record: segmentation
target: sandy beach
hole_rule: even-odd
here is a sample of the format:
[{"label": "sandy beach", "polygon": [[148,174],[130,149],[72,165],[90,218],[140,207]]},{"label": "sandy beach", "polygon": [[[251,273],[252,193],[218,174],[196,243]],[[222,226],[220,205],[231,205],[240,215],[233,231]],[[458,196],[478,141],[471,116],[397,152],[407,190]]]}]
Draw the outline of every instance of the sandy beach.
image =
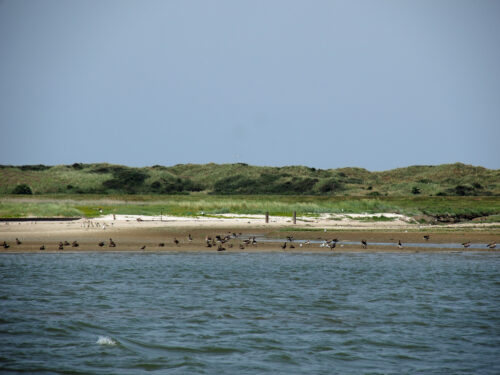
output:
[{"label": "sandy beach", "polygon": [[[500,241],[500,231],[497,226],[489,224],[454,224],[434,226],[416,224],[411,218],[396,214],[382,213],[363,216],[368,217],[388,217],[391,221],[360,221],[363,215],[348,214],[344,215],[326,215],[318,217],[298,217],[295,225],[290,217],[270,217],[268,224],[262,215],[225,215],[194,217],[184,217],[164,216],[160,217],[125,215],[103,216],[91,220],[85,219],[70,221],[12,221],[0,223],[0,245],[4,241],[9,244],[9,248],[0,247],[0,252],[41,252],[40,246],[44,244],[46,252],[100,251],[217,251],[218,244],[212,247],[206,247],[206,237],[230,236],[228,241],[221,245],[229,252],[247,251],[332,252],[330,248],[324,246],[323,241],[337,239],[338,243],[333,251],[341,252],[378,251],[398,252],[435,251],[448,251],[455,250],[438,244],[458,243],[486,244]],[[294,248],[290,249],[289,242],[285,251],[281,247],[289,235],[294,238]],[[493,251],[485,246],[477,247],[472,246],[460,250],[479,251]],[[64,250],[58,250],[58,243],[66,241],[70,243],[76,240],[79,246],[64,245]],[[255,236],[259,239],[255,245],[248,245],[243,242]],[[116,243],[116,247],[109,247],[110,237]],[[361,240],[367,241],[368,245],[366,249],[362,247]],[[396,246],[399,240],[403,243],[403,248]],[[431,236],[428,241],[422,237],[427,234]],[[301,242],[311,240],[310,245]],[[104,242],[104,246],[100,247],[98,242]],[[22,244],[15,244],[17,238]],[[426,246],[433,243],[432,249]],[[404,247],[405,243],[414,245]],[[240,249],[240,244],[244,246],[244,250]],[[423,244],[420,248],[417,244]]]}]

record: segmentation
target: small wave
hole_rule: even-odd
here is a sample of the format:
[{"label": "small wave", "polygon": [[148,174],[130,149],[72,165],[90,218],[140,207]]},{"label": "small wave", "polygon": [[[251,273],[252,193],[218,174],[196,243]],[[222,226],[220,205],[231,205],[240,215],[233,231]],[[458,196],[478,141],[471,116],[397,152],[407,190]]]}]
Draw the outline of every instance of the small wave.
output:
[{"label": "small wave", "polygon": [[107,336],[99,336],[97,341],[95,342],[99,345],[108,345],[112,346],[116,345],[116,341],[115,341],[111,338]]}]

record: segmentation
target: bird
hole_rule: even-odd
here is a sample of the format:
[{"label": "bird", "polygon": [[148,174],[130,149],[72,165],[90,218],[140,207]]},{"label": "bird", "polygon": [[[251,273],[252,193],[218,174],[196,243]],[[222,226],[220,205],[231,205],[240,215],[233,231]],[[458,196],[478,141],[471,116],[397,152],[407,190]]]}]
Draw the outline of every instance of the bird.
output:
[{"label": "bird", "polygon": [[310,240],[308,240],[304,242],[304,245],[309,245],[310,244]]},{"label": "bird", "polygon": [[293,238],[294,240],[293,236],[287,236],[287,240],[291,242],[293,242]]},{"label": "bird", "polygon": [[487,247],[490,249],[495,249],[496,247],[496,243],[494,242],[490,242],[492,243],[487,244]]},{"label": "bird", "polygon": [[424,235],[423,237],[427,242],[430,238],[430,235]]},{"label": "bird", "polygon": [[72,242],[71,246],[74,247],[78,247],[79,245],[77,241],[76,240]]},{"label": "bird", "polygon": [[224,247],[223,248],[221,244],[219,244],[217,250],[218,251],[225,251],[226,249]]},{"label": "bird", "polygon": [[70,246],[70,243],[68,241],[64,241],[64,246]]},{"label": "bird", "polygon": [[21,245],[22,243],[17,237],[16,239],[16,243],[17,245]]},{"label": "bird", "polygon": [[58,247],[59,250],[63,250],[64,248],[64,246],[62,242],[59,242]]},{"label": "bird", "polygon": [[206,240],[206,247],[212,248],[210,247],[212,247],[212,243],[208,240]]},{"label": "bird", "polygon": [[239,246],[240,249],[243,250],[245,249],[245,246],[244,245],[240,243]]},{"label": "bird", "polygon": [[145,250],[146,246],[147,245],[144,245],[139,249],[144,250]]},{"label": "bird", "polygon": [[179,241],[175,238],[174,239],[174,243],[178,246],[179,245]]},{"label": "bird", "polygon": [[255,237],[253,237],[252,240],[252,245],[256,246],[257,244],[257,240],[256,242]]},{"label": "bird", "polygon": [[287,245],[287,242],[284,242],[281,246],[282,249],[286,249]]},{"label": "bird", "polygon": [[295,248],[295,247],[291,242],[289,248],[291,249]]},{"label": "bird", "polygon": [[188,234],[188,240],[190,243],[193,239],[191,235],[192,234]]},{"label": "bird", "polygon": [[45,246],[43,244],[40,246],[40,250],[45,250]]},{"label": "bird", "polygon": [[468,242],[466,242],[462,243],[463,247],[465,248],[469,248],[471,244],[469,240]]},{"label": "bird", "polygon": [[336,241],[332,241],[330,244],[330,246],[329,246],[332,251],[336,246]]},{"label": "bird", "polygon": [[102,241],[101,240],[98,244],[99,247],[101,247],[105,246],[105,243]]},{"label": "bird", "polygon": [[402,249],[403,247],[403,246],[400,240],[398,242],[398,248]]},{"label": "bird", "polygon": [[109,240],[109,247],[116,247],[116,244],[112,239],[111,237]]},{"label": "bird", "polygon": [[362,247],[365,249],[367,248],[367,244],[366,240],[361,240]]},{"label": "bird", "polygon": [[158,244],[159,247],[163,247],[166,245],[162,242]]},{"label": "bird", "polygon": [[4,241],[2,245],[5,249],[9,248],[11,246]]}]

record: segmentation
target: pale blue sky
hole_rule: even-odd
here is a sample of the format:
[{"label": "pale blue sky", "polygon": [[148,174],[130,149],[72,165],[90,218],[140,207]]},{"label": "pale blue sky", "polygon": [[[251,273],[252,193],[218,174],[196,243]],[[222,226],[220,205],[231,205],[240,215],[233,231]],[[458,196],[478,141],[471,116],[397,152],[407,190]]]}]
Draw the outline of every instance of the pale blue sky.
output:
[{"label": "pale blue sky", "polygon": [[210,1],[0,0],[0,164],[58,164],[106,162],[137,166],[211,162],[220,163],[244,162],[256,165],[304,165],[320,168],[355,166],[378,171],[411,165],[461,162],[498,169],[500,165],[500,1],[421,0],[409,1],[324,1],[316,0]]}]

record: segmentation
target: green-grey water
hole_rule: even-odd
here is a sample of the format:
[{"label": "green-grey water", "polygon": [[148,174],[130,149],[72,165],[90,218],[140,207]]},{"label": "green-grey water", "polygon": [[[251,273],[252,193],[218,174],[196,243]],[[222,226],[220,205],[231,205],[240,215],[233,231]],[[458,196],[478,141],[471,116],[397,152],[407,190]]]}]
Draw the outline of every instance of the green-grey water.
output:
[{"label": "green-grey water", "polygon": [[131,374],[149,373],[190,374],[405,374],[500,374],[500,253],[342,254],[319,254],[249,253],[227,254],[204,253],[162,254],[117,253],[111,254],[80,253],[76,254],[0,254],[0,373]]}]

